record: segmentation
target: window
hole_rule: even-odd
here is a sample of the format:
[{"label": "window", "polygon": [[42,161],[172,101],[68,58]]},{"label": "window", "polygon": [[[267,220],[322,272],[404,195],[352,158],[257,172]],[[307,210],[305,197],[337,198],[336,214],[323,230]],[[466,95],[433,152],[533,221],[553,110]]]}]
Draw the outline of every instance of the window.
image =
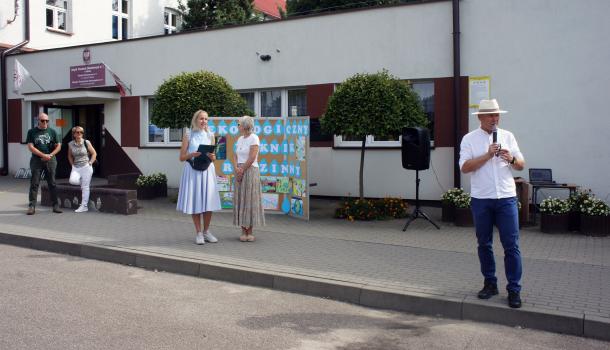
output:
[{"label": "window", "polygon": [[175,129],[173,128],[160,128],[150,122],[154,107],[154,103],[155,101],[152,97],[147,100],[147,118],[146,123],[148,126],[147,136],[146,140],[146,144],[151,145],[180,145],[183,135],[184,129],[180,128]]},{"label": "window", "polygon": [[112,0],[112,38],[119,40],[124,40],[129,38],[129,0]]},{"label": "window", "polygon": [[[430,139],[434,141],[434,81],[416,81],[414,82],[408,81],[414,91],[419,97],[421,103],[425,113],[429,121]],[[381,138],[374,135],[368,135],[366,138],[366,147],[400,147],[401,138],[399,129],[396,134]],[[351,136],[342,135],[335,135],[335,147],[361,147],[362,140]]]},{"label": "window", "polygon": [[259,115],[263,117],[282,117],[282,105],[281,90],[267,90],[260,92],[261,113]]},{"label": "window", "polygon": [[73,109],[68,107],[55,106],[51,107],[37,106],[39,105],[32,103],[32,112],[30,121],[31,125],[31,128],[38,126],[38,118],[40,113],[43,112],[47,114],[49,118],[48,128],[55,130],[60,140],[61,140],[70,133],[73,122]]},{"label": "window", "polygon": [[307,105],[307,94],[305,88],[291,88],[289,89],[270,89],[250,91],[240,91],[239,93],[246,101],[248,108],[252,110],[255,116],[270,117],[281,117],[292,116],[294,111],[294,115],[299,116],[308,116]]},{"label": "window", "polygon": [[243,92],[239,94],[242,96],[241,97],[246,101],[247,106],[250,110],[255,111],[255,92]]},{"label": "window", "polygon": [[164,13],[164,34],[169,34],[176,33],[179,27],[180,21],[181,21],[181,17],[180,13],[176,10],[169,8],[165,8]]},{"label": "window", "polygon": [[70,1],[66,0],[46,0],[45,10],[46,12],[46,27],[50,29],[67,32],[70,28],[68,28],[68,23],[70,19]]},{"label": "window", "polygon": [[306,89],[300,89],[296,90],[288,90],[288,116],[308,116],[307,107],[307,94]]},{"label": "window", "polygon": [[435,117],[434,110],[434,81],[422,81],[420,82],[413,82],[412,85],[413,90],[418,94],[424,110],[429,122],[428,127],[430,131],[430,139],[434,141],[434,121]]}]

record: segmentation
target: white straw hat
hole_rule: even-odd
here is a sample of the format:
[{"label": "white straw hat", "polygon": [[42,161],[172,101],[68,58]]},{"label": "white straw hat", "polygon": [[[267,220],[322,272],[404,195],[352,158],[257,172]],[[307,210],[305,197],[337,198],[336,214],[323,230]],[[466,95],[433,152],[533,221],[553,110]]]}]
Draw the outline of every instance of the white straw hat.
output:
[{"label": "white straw hat", "polygon": [[479,108],[478,112],[471,113],[474,115],[489,114],[503,114],[508,112],[506,111],[498,109],[500,108],[496,99],[487,100],[483,99],[485,100],[481,100],[479,104]]}]

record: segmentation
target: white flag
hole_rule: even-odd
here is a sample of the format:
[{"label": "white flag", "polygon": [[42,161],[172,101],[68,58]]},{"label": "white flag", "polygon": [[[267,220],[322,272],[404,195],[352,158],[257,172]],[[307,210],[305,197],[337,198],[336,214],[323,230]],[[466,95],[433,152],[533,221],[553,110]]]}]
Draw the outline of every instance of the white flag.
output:
[{"label": "white flag", "polygon": [[17,93],[20,91],[21,87],[26,79],[30,76],[30,74],[24,66],[20,64],[20,63],[16,58],[15,60],[14,71],[14,75],[13,79],[14,83],[14,92]]}]

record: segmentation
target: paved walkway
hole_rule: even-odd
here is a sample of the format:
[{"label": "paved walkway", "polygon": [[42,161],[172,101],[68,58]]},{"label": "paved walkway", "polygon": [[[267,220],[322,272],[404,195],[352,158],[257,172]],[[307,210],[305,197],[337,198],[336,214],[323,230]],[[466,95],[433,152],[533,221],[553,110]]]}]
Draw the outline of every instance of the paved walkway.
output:
[{"label": "paved walkway", "polygon": [[[610,340],[610,237],[599,238],[570,234],[542,234],[536,226],[522,230],[521,243],[524,267],[523,290],[524,307],[515,311],[506,307],[506,291],[488,301],[477,301],[475,294],[482,285],[472,228],[461,228],[440,222],[440,210],[435,208],[424,209],[442,228],[438,230],[424,220],[415,220],[404,233],[402,229],[405,219],[373,222],[350,222],[330,218],[336,202],[325,200],[312,200],[311,220],[307,222],[281,215],[267,215],[267,226],[256,231],[257,242],[251,244],[238,242],[239,230],[231,225],[232,215],[228,212],[214,213],[212,230],[221,242],[202,246],[195,245],[190,217],[176,212],[175,207],[168,199],[138,202],[141,207],[137,215],[127,216],[92,212],[77,214],[67,211],[63,214],[53,214],[47,207],[39,207],[35,216],[25,216],[29,180],[0,177],[0,243],[20,244],[45,239],[132,253],[201,264],[199,275],[206,276],[206,269],[225,268],[244,272],[233,281],[253,284],[257,274],[275,276],[274,289],[278,283],[278,276],[288,277],[292,285],[277,288],[318,295],[326,295],[366,305],[395,308],[410,311],[510,324],[519,324],[531,327],[588,336]],[[416,305],[392,306],[391,297],[402,297],[401,302],[438,302],[438,308],[422,309]],[[498,275],[501,290],[506,283],[503,271],[501,247],[497,239],[494,246],[497,255]],[[313,291],[311,285],[303,287],[303,281],[321,283],[325,292]],[[375,296],[384,300],[364,302],[370,291],[385,292]],[[459,313],[445,312],[442,305],[457,306]],[[350,288],[356,288],[359,294],[355,300],[349,296]],[[54,250],[48,243],[45,249]]]}]

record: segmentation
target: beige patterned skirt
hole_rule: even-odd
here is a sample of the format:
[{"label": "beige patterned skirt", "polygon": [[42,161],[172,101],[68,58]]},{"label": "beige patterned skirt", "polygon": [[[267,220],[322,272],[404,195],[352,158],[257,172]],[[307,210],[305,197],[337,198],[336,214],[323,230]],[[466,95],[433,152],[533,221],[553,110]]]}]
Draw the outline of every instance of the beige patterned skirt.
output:
[{"label": "beige patterned skirt", "polygon": [[241,182],[235,182],[235,186],[233,202],[233,224],[239,226],[245,227],[256,226],[265,226],[264,211],[262,205],[261,185],[259,168],[251,166],[245,172]]}]

